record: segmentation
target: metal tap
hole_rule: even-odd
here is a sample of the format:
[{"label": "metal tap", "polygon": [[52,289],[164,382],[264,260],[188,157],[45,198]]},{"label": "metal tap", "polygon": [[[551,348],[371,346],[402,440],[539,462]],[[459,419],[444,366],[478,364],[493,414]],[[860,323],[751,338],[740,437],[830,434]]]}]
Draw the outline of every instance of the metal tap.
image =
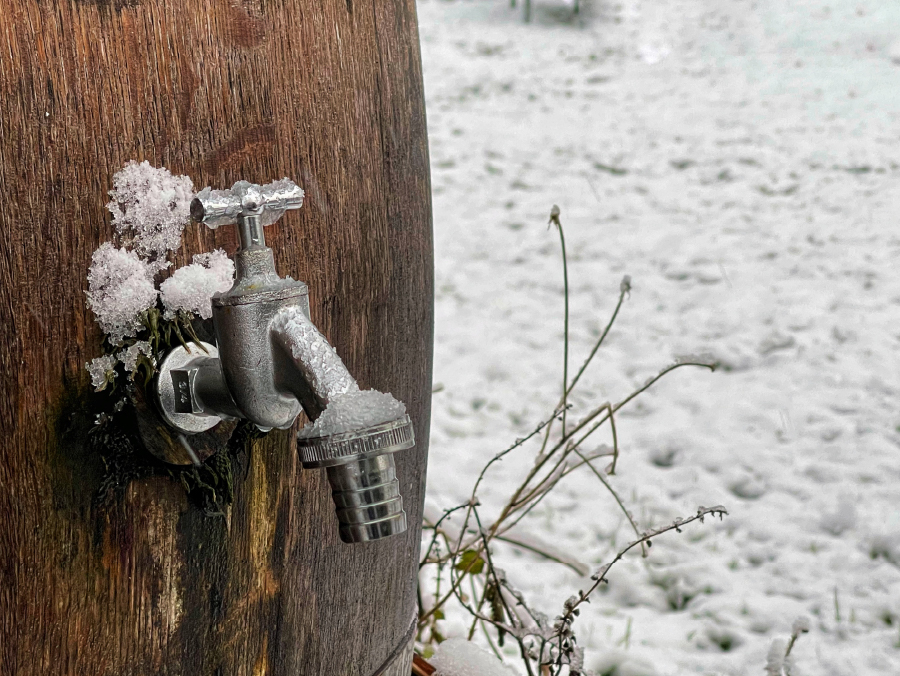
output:
[{"label": "metal tap", "polygon": [[[236,224],[241,244],[235,255],[236,276],[233,288],[212,298],[216,345],[201,344],[207,350],[175,348],[161,362],[156,384],[157,402],[163,417],[189,449],[190,435],[207,431],[224,420],[247,419],[263,430],[291,427],[302,410],[312,423],[341,398],[364,395],[331,345],[310,321],[308,289],[305,283],[277,276],[272,250],[266,246],[263,228],[276,222],[286,210],[301,208],[304,192],[287,178],[262,186],[239,180],[230,190],[203,189],[191,203],[191,218],[212,228]],[[301,431],[297,447],[304,468],[326,468],[337,513],[341,540],[348,542],[364,542],[403,532],[407,526],[392,453],[414,446],[413,426],[401,405],[386,394],[370,392],[395,403],[389,420],[375,419],[349,430],[345,426],[317,437]]]}]

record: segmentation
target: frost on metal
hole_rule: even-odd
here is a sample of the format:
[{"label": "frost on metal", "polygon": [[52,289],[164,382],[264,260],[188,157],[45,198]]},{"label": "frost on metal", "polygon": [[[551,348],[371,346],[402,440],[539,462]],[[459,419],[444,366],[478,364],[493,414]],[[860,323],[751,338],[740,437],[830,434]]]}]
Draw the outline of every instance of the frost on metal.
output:
[{"label": "frost on metal", "polygon": [[161,284],[160,289],[161,299],[166,309],[165,318],[172,319],[177,311],[185,311],[197,314],[204,319],[209,319],[212,315],[211,300],[214,294],[228,291],[233,284],[235,271],[234,263],[223,250],[219,249],[208,253],[198,254],[193,257],[193,263],[179,269],[168,279]]},{"label": "frost on metal", "polygon": [[154,267],[141,259],[133,252],[116,248],[110,243],[106,243],[94,252],[88,276],[89,288],[87,295],[87,305],[94,313],[100,326],[113,345],[119,345],[125,337],[134,336],[141,329],[140,313],[155,305],[158,293],[153,282]]},{"label": "frost on metal", "polygon": [[436,669],[435,676],[515,676],[516,672],[493,655],[471,642],[461,638],[450,638],[440,644],[435,655],[429,660]]},{"label": "frost on metal", "polygon": [[156,360],[153,354],[152,347],[148,341],[138,341],[126,349],[119,352],[115,357],[122,362],[125,368],[126,372],[130,373],[135,371],[140,354],[146,356],[155,367]]},{"label": "frost on metal", "polygon": [[213,189],[207,186],[196,194],[196,199],[205,204],[212,203],[218,205],[227,205],[227,219],[211,219],[203,221],[207,227],[214,230],[224,223],[233,223],[241,209],[240,201],[235,199],[231,189]]},{"label": "frost on metal", "polygon": [[235,223],[243,209],[245,200],[264,206],[260,219],[261,225],[265,227],[277,221],[287,208],[299,208],[302,204],[305,192],[287,177],[262,186],[256,185],[246,181],[237,181],[231,189],[217,190],[207,187],[200,191],[195,197],[204,205],[202,221],[213,230],[223,225]]},{"label": "frost on metal", "polygon": [[182,232],[189,219],[189,208],[193,193],[193,183],[188,176],[173,176],[167,169],[153,167],[146,161],[139,163],[132,161],[113,176],[113,190],[108,192],[112,199],[107,206],[113,217],[112,222],[120,236],[127,242],[131,242],[136,252],[145,257],[164,257],[168,251],[176,249],[180,246]]},{"label": "frost on metal", "polygon": [[273,320],[272,329],[278,341],[289,353],[309,385],[320,399],[330,401],[340,394],[359,391],[358,385],[335,350],[310,321],[299,307],[288,307],[281,311]]},{"label": "frost on metal", "polygon": [[117,361],[115,357],[111,355],[105,355],[100,357],[94,358],[91,362],[84,364],[91,377],[91,383],[96,391],[102,390],[108,380],[113,380],[115,377],[115,368]]},{"label": "frost on metal", "polygon": [[338,395],[331,399],[322,414],[312,423],[306,425],[297,435],[301,438],[307,438],[325,436],[365,429],[374,425],[397,420],[406,413],[406,406],[390,394],[371,389],[360,391],[354,391]]},{"label": "frost on metal", "polygon": [[281,311],[273,321],[272,330],[278,341],[288,352],[306,380],[319,398],[329,402],[317,420],[303,428],[299,434],[301,438],[323,436],[365,428],[373,425],[398,419],[406,413],[405,406],[390,395],[373,390],[360,391],[357,384],[334,349],[310,321],[299,307],[289,307]]}]

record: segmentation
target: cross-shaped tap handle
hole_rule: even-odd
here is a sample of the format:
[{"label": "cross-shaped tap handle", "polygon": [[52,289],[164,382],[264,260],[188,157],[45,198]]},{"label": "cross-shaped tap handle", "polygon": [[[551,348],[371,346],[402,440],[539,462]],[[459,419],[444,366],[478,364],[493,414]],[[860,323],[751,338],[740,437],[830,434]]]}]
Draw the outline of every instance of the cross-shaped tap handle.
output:
[{"label": "cross-shaped tap handle", "polygon": [[262,186],[244,181],[237,181],[230,190],[213,190],[208,187],[199,192],[191,203],[190,210],[193,219],[214,229],[220,226],[234,224],[238,225],[242,249],[266,246],[262,228],[274,223],[289,209],[298,209],[303,205],[304,191],[291,180],[285,178]]}]

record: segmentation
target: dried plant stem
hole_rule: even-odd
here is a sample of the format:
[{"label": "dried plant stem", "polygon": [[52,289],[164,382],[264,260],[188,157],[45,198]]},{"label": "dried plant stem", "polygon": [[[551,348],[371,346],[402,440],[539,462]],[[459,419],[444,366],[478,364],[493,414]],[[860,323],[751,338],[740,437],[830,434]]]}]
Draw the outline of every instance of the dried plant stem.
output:
[{"label": "dried plant stem", "polygon": [[567,567],[577,574],[583,576],[585,575],[585,571],[580,568],[576,565],[535,545],[507,536],[499,535],[495,535],[494,539],[502,541],[517,547],[534,553],[548,560],[553,561]]},{"label": "dried plant stem", "polygon": [[[489,573],[492,577],[507,617],[511,619],[516,616],[510,609],[502,592],[503,585],[497,574],[491,555],[487,537],[476,508],[472,509],[478,526],[478,530],[482,539],[482,543],[487,562],[487,566]],[[512,635],[518,643],[523,660],[525,662],[528,673],[533,674],[527,651],[522,638],[516,632]]]},{"label": "dried plant stem", "polygon": [[614,476],[616,468],[617,462],[619,456],[619,450],[617,433],[613,411],[611,405],[608,405],[608,417],[610,424],[614,451],[612,461],[609,470],[609,474]]},{"label": "dried plant stem", "polygon": [[636,397],[647,390],[665,375],[681,367],[690,366],[704,367],[714,372],[718,365],[713,362],[689,361],[680,361],[665,368],[642,385],[623,400],[610,409],[607,403],[599,407],[580,423],[577,428],[570,433],[570,437],[585,426],[590,421],[606,409],[607,415],[595,423],[574,445],[579,446],[614,413],[618,411]]},{"label": "dried plant stem", "polygon": [[419,618],[419,624],[421,625],[446,603],[454,594],[459,586],[465,578],[466,574],[470,572],[470,570],[476,566],[480,559],[475,557],[461,570],[460,574],[453,580],[453,569],[451,566],[451,588],[432,608]]},{"label": "dried plant stem", "polygon": [[[670,372],[683,366],[701,366],[714,371],[716,367],[715,363],[695,361],[682,361],[671,365],[665,368],[631,393],[624,399],[613,406],[607,402],[596,408],[583,419],[551,448],[549,452],[542,451],[539,455],[537,461],[510,501],[510,505],[516,505],[519,501],[522,494],[535,476],[540,472],[549,459],[554,457],[557,451],[566,448],[578,448],[607,420],[636,397],[648,389],[661,378]],[[572,444],[572,438],[605,411],[606,415],[598,421],[579,439]],[[501,513],[498,523],[506,517],[506,513]],[[562,461],[558,458],[557,465]]]},{"label": "dried plant stem", "polygon": [[624,301],[625,296],[630,292],[630,280],[626,276],[620,285],[620,294],[615,308],[606,326],[598,339],[595,343],[590,353],[569,385],[567,392],[571,394],[579,380],[593,359],[612,327],[616,319]]},{"label": "dried plant stem", "polygon": [[422,561],[419,566],[420,570],[425,564],[429,562],[429,558],[436,542],[439,536],[444,533],[440,529],[441,524],[454,513],[459,510],[468,507],[468,502],[467,504],[459,505],[450,509],[445,511],[438,521],[432,526],[427,526],[434,530],[434,534],[425,553],[422,557]]},{"label": "dried plant stem", "polygon": [[567,398],[571,389],[568,384],[569,329],[569,291],[566,244],[563,228],[559,217],[560,213],[559,209],[555,204],[551,212],[550,223],[556,225],[560,238],[563,268],[564,292],[564,335],[563,348],[564,358],[563,362],[562,403],[562,432],[564,437],[566,430]]},{"label": "dried plant stem", "polygon": [[489,468],[510,453],[524,445],[527,441],[534,437],[560,413],[558,408],[549,419],[540,423],[534,430],[524,437],[516,440],[516,442],[506,449],[497,454],[484,466],[479,474],[473,487],[469,502],[464,506],[468,507],[464,521],[460,531],[459,541],[457,544],[456,551],[460,551],[462,547],[462,541],[470,520],[474,506],[477,502],[477,492]]},{"label": "dried plant stem", "polygon": [[[667,374],[683,366],[700,366],[715,371],[716,363],[696,361],[681,361],[666,367],[614,406],[607,402],[592,411],[570,431],[567,436],[559,440],[550,451],[538,459],[488,530],[490,537],[504,534],[521,521],[548,493],[560,480],[574,469],[565,469],[564,464],[571,451],[580,448],[591,435],[605,422],[613,419],[613,415]],[[536,435],[552,421],[552,416],[548,421],[542,422],[528,435],[492,458],[481,471],[472,492],[465,519],[456,546],[448,550],[448,559],[455,556],[454,552],[459,552],[476,545],[478,538],[464,540],[472,512],[472,506],[477,503],[477,491],[489,467]],[[530,488],[532,482],[552,457],[555,461],[549,472],[534,487]],[[606,414],[594,423],[582,437],[573,443],[572,438],[604,412]],[[614,431],[613,470],[618,454],[618,438]],[[578,465],[584,464],[585,456],[578,452],[582,462]],[[512,522],[506,523],[511,516]],[[563,454],[557,454],[562,449]]]},{"label": "dried plant stem", "polygon": [[[633,529],[636,535],[640,538],[641,534],[636,523],[631,514],[625,506],[620,497],[603,475],[594,466],[577,448],[575,452],[583,461],[614,498],[623,513],[626,517]],[[648,554],[645,544],[641,542],[642,557],[646,557]]]},{"label": "dried plant stem", "polygon": [[[616,319],[623,304],[625,298],[630,292],[630,277],[626,275],[620,283],[620,294],[615,308],[603,331],[593,346],[591,351],[588,356],[582,364],[572,381],[565,390],[564,397],[560,399],[559,407],[564,406],[567,400],[567,395],[572,392],[583,374],[591,363],[610,331]],[[546,428],[541,453],[543,453],[546,449],[552,427],[552,420],[551,425]]]},{"label": "dried plant stem", "polygon": [[[616,404],[605,403],[593,410],[552,447],[549,452],[542,453],[488,531],[493,535],[510,530],[503,527],[507,519],[519,510],[530,511],[567,472],[557,475],[556,473],[566,460],[569,453],[574,449],[580,448],[591,435],[605,422],[640,394],[644,392],[665,375],[683,366],[700,366],[715,371],[716,363],[696,361],[682,361],[668,366]],[[552,458],[555,461],[550,470],[534,488],[529,488],[535,478]],[[596,422],[575,442],[572,437],[596,420]],[[513,525],[519,522],[524,514],[518,514],[514,520]],[[618,454],[617,445],[613,450],[614,461]],[[552,482],[545,484],[547,479],[553,477]],[[617,434],[613,442],[618,443]],[[562,455],[557,453],[563,449]],[[605,413],[600,419],[595,419]],[[541,491],[535,491],[539,486]]]},{"label": "dried plant stem", "polygon": [[607,575],[611,567],[623,558],[633,548],[644,543],[650,543],[652,538],[672,530],[680,531],[683,526],[695,521],[703,521],[705,517],[709,515],[722,517],[728,513],[724,507],[720,506],[710,507],[700,507],[695,515],[684,519],[677,519],[672,523],[662,527],[645,531],[639,538],[620,550],[611,562],[601,567],[593,577],[595,583],[585,592],[579,592],[573,604],[567,604],[567,609],[562,618],[563,623],[570,622],[574,617],[574,611],[587,600],[603,581],[608,583]]},{"label": "dried plant stem", "polygon": [[[621,281],[619,297],[612,315],[578,371],[569,383],[569,288],[566,244],[558,208],[554,206],[549,223],[557,225],[563,260],[564,320],[563,390],[559,404],[550,417],[509,447],[493,456],[479,472],[467,502],[445,511],[433,524],[427,523],[424,528],[434,531],[420,561],[420,572],[426,565],[436,565],[433,606],[425,610],[423,596],[419,595],[419,638],[428,628],[429,644],[443,640],[437,623],[444,617],[442,609],[452,598],[473,617],[467,636],[471,640],[480,625],[494,654],[503,657],[488,627],[496,628],[500,646],[507,634],[517,642],[528,676],[578,676],[583,655],[576,643],[571,627],[579,608],[606,579],[610,568],[638,545],[646,558],[651,538],[712,514],[721,516],[726,513],[722,507],[701,508],[689,519],[679,519],[665,527],[642,532],[608,477],[615,474],[620,453],[616,416],[620,410],[670,372],[682,366],[701,366],[715,371],[716,364],[697,359],[679,361],[661,370],[617,403],[606,402],[593,409],[571,426],[568,418],[569,398],[611,331],[631,287],[627,276]],[[617,503],[637,538],[618,552],[613,560],[592,576],[593,585],[567,600],[562,613],[551,623],[548,617],[531,609],[524,598],[495,566],[490,545],[495,539],[567,567],[581,575],[585,574],[578,562],[544,544],[508,534],[558,486],[560,481],[585,464]],[[479,494],[490,468],[537,436],[542,437],[535,461],[487,528],[481,520]],[[613,446],[587,451],[583,450],[588,439],[609,420]],[[460,528],[448,528],[443,522],[461,510],[464,514]],[[606,456],[613,458],[605,470],[598,468],[593,461]],[[556,418],[562,423],[558,438],[551,439]],[[449,576],[449,589],[442,590],[442,579]],[[470,596],[463,592],[463,581],[468,580]]]}]

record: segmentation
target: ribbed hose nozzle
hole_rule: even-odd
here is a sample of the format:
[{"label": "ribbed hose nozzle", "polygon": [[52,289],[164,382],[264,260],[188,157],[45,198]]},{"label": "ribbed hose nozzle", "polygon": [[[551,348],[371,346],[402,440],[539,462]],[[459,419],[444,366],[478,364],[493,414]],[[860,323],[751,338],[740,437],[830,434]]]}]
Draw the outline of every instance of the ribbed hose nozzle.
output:
[{"label": "ribbed hose nozzle", "polygon": [[393,453],[414,446],[413,426],[407,414],[399,419],[352,432],[339,433],[329,436],[298,439],[298,448],[304,468],[326,467],[336,509],[341,540],[349,544],[375,540],[406,532],[407,519],[397,477]]},{"label": "ribbed hose nozzle", "polygon": [[396,475],[394,458],[391,453],[372,457],[364,457],[346,464],[328,467],[327,474],[336,508],[341,540],[348,543],[366,542],[405,532],[407,528],[407,520],[399,485]]}]

